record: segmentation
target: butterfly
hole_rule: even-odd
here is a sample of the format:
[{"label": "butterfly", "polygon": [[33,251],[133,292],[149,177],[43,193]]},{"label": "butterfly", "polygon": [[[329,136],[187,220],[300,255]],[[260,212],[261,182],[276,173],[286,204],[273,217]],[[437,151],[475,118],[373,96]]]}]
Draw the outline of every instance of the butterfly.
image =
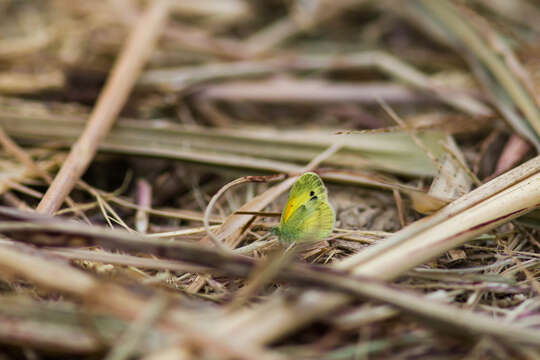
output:
[{"label": "butterfly", "polygon": [[281,242],[288,244],[298,242],[322,240],[331,234],[335,223],[335,213],[332,207],[327,200],[327,191],[321,178],[316,174],[312,172],[306,172],[296,181],[291,190],[285,207],[281,215],[281,219],[279,227],[273,229],[273,233],[277,235]]}]

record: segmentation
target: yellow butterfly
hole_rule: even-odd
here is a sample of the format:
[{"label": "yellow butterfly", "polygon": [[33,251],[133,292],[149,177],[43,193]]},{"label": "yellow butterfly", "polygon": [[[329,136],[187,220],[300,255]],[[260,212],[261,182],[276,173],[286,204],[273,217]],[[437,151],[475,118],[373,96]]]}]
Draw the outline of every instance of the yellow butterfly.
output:
[{"label": "yellow butterfly", "polygon": [[312,172],[306,172],[295,183],[291,189],[287,203],[281,215],[281,219],[279,227],[273,229],[273,233],[277,235],[282,242],[288,244],[295,242],[312,241],[322,240],[331,234],[335,223],[335,213],[332,207],[327,200],[327,191],[321,178],[316,174]]}]

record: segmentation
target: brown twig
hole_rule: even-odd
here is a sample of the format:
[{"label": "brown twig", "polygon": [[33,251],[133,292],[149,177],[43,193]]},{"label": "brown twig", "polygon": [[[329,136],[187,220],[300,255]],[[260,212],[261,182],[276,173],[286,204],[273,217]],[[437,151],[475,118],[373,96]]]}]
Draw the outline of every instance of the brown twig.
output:
[{"label": "brown twig", "polygon": [[52,214],[57,210],[85,171],[93,158],[101,141],[109,131],[126,100],[136,80],[151,52],[167,16],[170,4],[169,0],[154,1],[138,22],[122,50],[107,82],[104,89],[101,93],[91,114],[86,127],[79,139],[73,146],[67,159],[37,208],[37,212]]}]

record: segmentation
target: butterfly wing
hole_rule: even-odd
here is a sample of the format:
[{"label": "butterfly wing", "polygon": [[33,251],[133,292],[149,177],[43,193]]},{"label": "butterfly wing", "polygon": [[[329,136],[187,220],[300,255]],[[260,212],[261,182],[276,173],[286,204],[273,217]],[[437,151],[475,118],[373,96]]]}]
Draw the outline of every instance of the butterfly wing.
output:
[{"label": "butterfly wing", "polygon": [[325,200],[321,200],[317,198],[312,198],[297,208],[289,218],[287,222],[280,226],[280,239],[286,243],[308,241],[315,241],[323,239],[330,235],[334,227],[335,221],[335,213],[331,205]]},{"label": "butterfly wing", "polygon": [[295,183],[290,192],[288,200],[282,213],[280,225],[281,227],[288,221],[291,216],[301,205],[306,203],[314,197],[322,201],[327,201],[327,192],[322,180],[318,175],[312,172],[305,172]]}]

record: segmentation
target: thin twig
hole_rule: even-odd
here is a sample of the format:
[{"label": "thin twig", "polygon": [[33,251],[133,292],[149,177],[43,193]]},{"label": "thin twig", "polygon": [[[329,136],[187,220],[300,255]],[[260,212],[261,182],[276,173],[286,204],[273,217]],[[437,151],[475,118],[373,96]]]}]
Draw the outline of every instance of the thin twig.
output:
[{"label": "thin twig", "polygon": [[213,196],[207,206],[204,214],[203,223],[207,234],[216,247],[222,251],[226,251],[227,249],[222,243],[220,239],[211,231],[209,219],[216,203],[219,198],[229,189],[235,186],[243,183],[250,182],[250,177],[242,177],[231,182],[227,184],[220,188],[218,192]]},{"label": "thin twig", "polygon": [[97,101],[86,127],[79,139],[73,146],[65,162],[37,208],[38,212],[52,214],[57,210],[90,164],[97,150],[100,143],[109,131],[126,100],[137,78],[149,56],[167,18],[170,4],[169,0],[153,1],[150,6],[135,26],[125,46],[122,50],[107,82]]},{"label": "thin twig", "polygon": [[[22,163],[30,170],[39,176],[49,184],[51,184],[53,180],[51,176],[37,165],[32,158],[7,135],[4,130],[0,126],[0,142],[6,151],[17,159]],[[73,208],[77,215],[81,216],[87,223],[91,223],[90,222],[84,213],[78,209],[78,205],[68,196],[66,198],[66,202],[69,206]]]}]

